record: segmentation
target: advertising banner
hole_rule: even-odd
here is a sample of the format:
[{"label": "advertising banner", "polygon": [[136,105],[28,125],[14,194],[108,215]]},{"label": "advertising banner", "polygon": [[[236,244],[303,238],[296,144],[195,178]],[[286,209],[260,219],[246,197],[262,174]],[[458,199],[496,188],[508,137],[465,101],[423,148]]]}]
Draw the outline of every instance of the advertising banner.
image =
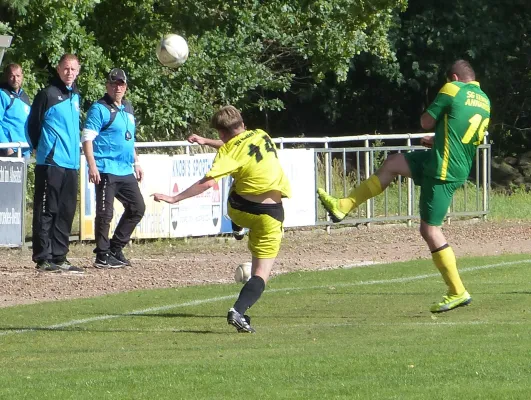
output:
[{"label": "advertising banner", "polygon": [[[217,234],[221,233],[221,228],[223,189],[222,180],[212,188],[197,196],[185,200],[177,204],[169,205],[170,211],[171,228],[170,237],[196,236]],[[206,154],[186,155],[177,155],[172,158],[172,162],[170,188],[171,186],[170,194],[176,194],[185,190],[200,179],[210,170],[215,154],[211,153]]]},{"label": "advertising banner", "polygon": [[25,190],[26,178],[26,167],[25,160],[20,158],[2,157],[0,160],[0,246],[13,247],[22,247],[25,238],[24,225]]},{"label": "advertising banner", "polygon": [[[158,238],[169,237],[170,227],[168,203],[156,203],[150,195],[155,192],[169,193],[171,172],[171,157],[167,155],[138,155],[144,174],[144,178],[139,186],[146,205],[145,215],[133,233],[132,238]],[[88,181],[88,169],[85,157],[82,155],[80,172],[81,180],[81,211],[80,240],[94,240],[95,201],[95,185]],[[111,236],[124,210],[120,201],[114,200],[114,216],[111,222]]]},{"label": "advertising banner", "polygon": [[[159,238],[214,235],[233,231],[227,215],[227,198],[232,181],[230,177],[222,179],[212,188],[199,195],[176,204],[155,203],[150,195],[156,192],[174,195],[183,191],[202,178],[210,169],[215,156],[213,152],[191,155],[138,155],[145,175],[140,187],[146,204],[146,213],[133,233],[132,238]],[[278,151],[280,161],[292,187],[292,198],[283,200],[285,211],[285,227],[314,225],[315,219],[315,186],[314,153],[311,149],[287,149]],[[81,159],[81,217],[80,232],[82,240],[94,240],[95,196],[94,184],[88,182],[88,170],[85,158]],[[115,199],[114,206],[114,217],[111,223],[111,235],[118,222],[123,210],[121,203]]]}]

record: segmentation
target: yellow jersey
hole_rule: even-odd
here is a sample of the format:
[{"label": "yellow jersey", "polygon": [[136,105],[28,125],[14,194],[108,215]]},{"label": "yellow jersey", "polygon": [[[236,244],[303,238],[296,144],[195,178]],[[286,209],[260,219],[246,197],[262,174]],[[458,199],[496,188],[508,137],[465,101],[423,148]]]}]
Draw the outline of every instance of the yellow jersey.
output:
[{"label": "yellow jersey", "polygon": [[273,190],[280,191],[283,197],[291,197],[291,188],[278,159],[276,147],[270,137],[265,131],[259,129],[244,131],[230,140],[219,148],[211,169],[205,176],[218,180],[230,174],[234,179],[232,190],[241,195],[258,195]]}]

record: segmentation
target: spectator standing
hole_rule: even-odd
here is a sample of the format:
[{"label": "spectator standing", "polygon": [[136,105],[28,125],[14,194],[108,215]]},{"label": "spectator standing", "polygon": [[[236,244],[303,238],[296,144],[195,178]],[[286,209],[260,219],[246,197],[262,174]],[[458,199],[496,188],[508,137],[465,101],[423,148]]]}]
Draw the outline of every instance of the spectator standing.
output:
[{"label": "spectator standing", "polygon": [[[23,80],[23,71],[21,65],[14,63],[10,63],[4,68],[3,75],[3,81],[0,85],[0,143],[27,142],[26,133],[26,124],[30,111],[30,101],[27,95],[22,88]],[[17,148],[9,148],[7,149],[0,149],[0,156],[17,156]],[[30,148],[23,149],[23,156],[29,157],[30,153]]]},{"label": "spectator standing", "polygon": [[72,265],[66,258],[69,248],[69,240],[77,203],[78,185],[78,175],[80,152],[80,96],[75,83],[80,67],[78,57],[72,54],[63,54],[56,68],[57,74],[46,88],[39,91],[33,102],[28,120],[28,136],[36,152],[35,187],[33,210],[33,233],[32,237],[33,251],[32,258],[38,270],[44,272],[59,272],[84,273],[83,269]]},{"label": "spectator standing", "polygon": [[[132,106],[124,97],[127,90],[127,77],[123,69],[115,68],[108,73],[106,85],[106,94],[90,107],[82,134],[83,149],[88,165],[89,181],[96,185],[96,203],[95,236],[96,242],[94,268],[121,268],[132,265],[125,257],[122,250],[130,240],[131,234],[144,215],[145,205],[138,183],[143,179],[143,173],[134,147],[135,139],[135,120]],[[116,197],[125,208],[111,239],[109,240],[110,223],[113,217],[113,204]]]}]

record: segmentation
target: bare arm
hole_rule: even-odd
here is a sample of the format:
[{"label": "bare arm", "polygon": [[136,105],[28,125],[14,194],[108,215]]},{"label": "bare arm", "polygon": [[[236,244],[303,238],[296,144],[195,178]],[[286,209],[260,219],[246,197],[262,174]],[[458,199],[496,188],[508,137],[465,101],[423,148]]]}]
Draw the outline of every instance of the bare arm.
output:
[{"label": "bare arm", "polygon": [[93,150],[93,140],[85,140],[82,144],[84,154],[88,164],[89,172],[88,170],[89,181],[95,184],[99,184],[101,179],[100,174],[97,168],[95,161]]},{"label": "bare arm", "polygon": [[144,173],[140,163],[139,160],[139,159],[137,154],[135,150],[134,157],[134,171],[137,181],[140,182],[142,181],[144,177]]},{"label": "bare arm", "polygon": [[190,143],[196,143],[201,145],[205,145],[218,149],[224,144],[222,140],[216,139],[212,139],[206,138],[195,134],[191,134],[187,139]]},{"label": "bare arm", "polygon": [[188,198],[193,197],[197,195],[202,193],[215,185],[216,182],[214,178],[204,177],[198,181],[181,193],[173,196],[157,193],[152,194],[156,202],[164,201],[171,204],[179,202]]},{"label": "bare arm", "polygon": [[431,130],[435,127],[436,121],[429,113],[425,112],[422,115],[420,120],[421,126],[424,130]]}]

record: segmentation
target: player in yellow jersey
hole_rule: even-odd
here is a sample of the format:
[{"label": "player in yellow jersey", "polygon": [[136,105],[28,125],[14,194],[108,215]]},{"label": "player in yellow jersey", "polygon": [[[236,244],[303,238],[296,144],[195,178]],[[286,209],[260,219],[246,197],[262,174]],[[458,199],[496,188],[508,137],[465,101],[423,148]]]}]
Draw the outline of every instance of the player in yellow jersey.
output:
[{"label": "player in yellow jersey", "polygon": [[443,277],[448,287],[447,294],[442,301],[433,305],[429,311],[436,313],[447,311],[469,304],[472,300],[462,282],[457,269],[455,256],[440,227],[444,219],[454,193],[468,178],[476,152],[476,147],[481,144],[490,119],[490,101],[476,80],[474,70],[467,61],[457,60],[446,73],[448,82],[442,87],[434,101],[421,117],[421,127],[426,130],[435,129],[435,137],[424,137],[421,143],[430,149],[429,151],[394,154],[388,157],[380,169],[351,192],[348,197],[340,199],[331,196],[322,189],[318,189],[318,197],[334,222],[339,222],[352,210],[367,200],[383,192],[398,175],[410,177],[421,187],[419,203],[421,221],[420,232],[431,252],[433,261]]},{"label": "player in yellow jersey", "polygon": [[[213,148],[218,149],[224,144],[222,140],[218,139],[212,139],[201,136],[196,134],[192,134],[186,139],[191,143],[196,143],[200,145],[204,145],[209,146]],[[245,236],[248,230],[248,229],[239,226],[232,221],[231,222],[232,227],[233,233],[232,231],[233,237],[237,240],[242,240]]]},{"label": "player in yellow jersey", "polygon": [[[222,144],[219,148],[210,170],[204,177],[184,191],[174,196],[157,193],[153,194],[154,200],[175,203],[202,193],[213,186],[221,178],[231,175],[234,179],[229,198],[228,215],[238,226],[250,229],[248,246],[252,255],[252,276],[243,287],[235,304],[228,312],[227,321],[240,332],[249,333],[256,332],[249,324],[249,318],[243,314],[261,297],[279,250],[283,232],[284,211],[281,198],[291,196],[290,186],[278,159],[275,145],[267,133],[262,130],[246,130],[240,113],[234,106],[225,106],[212,116],[211,126],[218,131]],[[220,143],[213,142],[214,146]]]}]

